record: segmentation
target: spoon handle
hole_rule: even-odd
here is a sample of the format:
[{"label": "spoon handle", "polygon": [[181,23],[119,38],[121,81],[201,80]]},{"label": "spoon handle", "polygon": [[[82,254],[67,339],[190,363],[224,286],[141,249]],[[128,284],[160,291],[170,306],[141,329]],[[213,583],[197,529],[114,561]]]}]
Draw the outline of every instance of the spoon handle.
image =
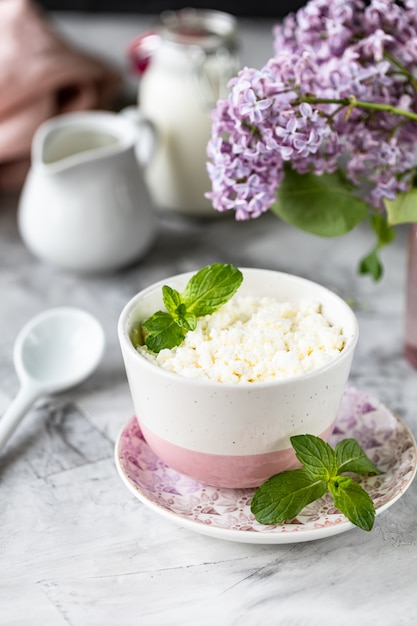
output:
[{"label": "spoon handle", "polygon": [[26,385],[22,385],[16,396],[4,414],[0,418],[0,453],[9,439],[27,412],[28,410],[39,396],[39,391],[34,387]]}]

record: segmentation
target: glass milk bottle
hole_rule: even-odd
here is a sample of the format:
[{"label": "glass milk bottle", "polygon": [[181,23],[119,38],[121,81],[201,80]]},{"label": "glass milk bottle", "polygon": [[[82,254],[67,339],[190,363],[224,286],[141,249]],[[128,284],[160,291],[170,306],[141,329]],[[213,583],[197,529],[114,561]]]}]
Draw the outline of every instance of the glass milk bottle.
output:
[{"label": "glass milk bottle", "polygon": [[228,96],[227,83],[238,69],[236,21],[230,14],[208,10],[184,9],[176,12],[165,12],[161,15],[159,27],[154,31],[141,36],[131,45],[131,53],[141,76],[139,87],[139,106],[143,114],[155,125],[158,137],[155,152],[144,174],[154,204],[158,209],[196,216],[214,217],[218,215],[204,195],[212,187],[206,170],[207,156],[207,145],[211,131],[211,110],[218,99]]}]

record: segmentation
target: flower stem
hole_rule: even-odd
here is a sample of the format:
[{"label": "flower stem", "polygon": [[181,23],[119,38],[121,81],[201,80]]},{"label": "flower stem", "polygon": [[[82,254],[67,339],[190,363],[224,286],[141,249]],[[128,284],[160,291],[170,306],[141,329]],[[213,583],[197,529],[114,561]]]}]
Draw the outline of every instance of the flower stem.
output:
[{"label": "flower stem", "polygon": [[383,111],[402,116],[412,121],[417,121],[417,114],[412,112],[395,107],[389,104],[377,103],[357,100],[354,96],[339,99],[317,98],[306,96],[303,97],[293,102],[293,104],[299,104],[302,102],[313,104],[338,104],[349,107],[355,107],[373,110]]},{"label": "flower stem", "polygon": [[397,67],[400,71],[409,81],[413,87],[417,92],[417,82],[415,78],[412,73],[407,70],[403,64],[394,57],[388,52],[384,50],[384,57],[390,61],[393,65]]}]

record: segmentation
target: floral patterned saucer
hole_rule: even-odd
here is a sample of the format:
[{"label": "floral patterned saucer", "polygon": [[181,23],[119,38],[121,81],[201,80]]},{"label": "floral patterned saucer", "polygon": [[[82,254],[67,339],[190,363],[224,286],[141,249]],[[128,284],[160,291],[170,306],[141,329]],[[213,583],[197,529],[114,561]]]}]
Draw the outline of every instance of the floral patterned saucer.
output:
[{"label": "floral patterned saucer", "polygon": [[[182,526],[209,536],[238,542],[272,544],[303,542],[335,535],[354,528],[353,524],[343,515],[334,508],[332,499],[328,494],[305,508],[300,515],[289,523],[277,525],[260,525],[250,511],[250,504],[254,489],[231,489],[210,487],[175,471],[162,462],[150,449],[143,437],[137,421],[134,416],[128,422],[117,439],[115,452],[116,466],[123,481],[130,491],[142,502],[161,515]],[[334,432],[329,442],[333,447],[341,438],[354,437],[383,474],[377,476],[357,478],[373,500],[378,514],[387,509],[404,494],[415,476],[417,454],[416,443],[410,431],[402,421],[379,401],[352,387],[348,387],[343,396]]]}]

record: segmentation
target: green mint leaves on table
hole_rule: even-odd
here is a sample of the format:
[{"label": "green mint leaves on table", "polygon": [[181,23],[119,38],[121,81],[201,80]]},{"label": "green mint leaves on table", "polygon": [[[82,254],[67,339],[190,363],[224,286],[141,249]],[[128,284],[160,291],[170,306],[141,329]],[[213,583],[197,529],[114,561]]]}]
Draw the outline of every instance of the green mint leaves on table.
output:
[{"label": "green mint leaves on table", "polygon": [[345,439],[339,442],[334,449],[320,438],[312,435],[298,435],[290,438],[297,457],[303,467],[299,469],[284,471],[270,478],[255,491],[251,504],[251,510],[259,523],[266,524],[278,524],[292,519],[298,515],[303,508],[329,491],[333,498],[335,507],[354,524],[362,529],[370,531],[373,526],[376,512],[373,502],[365,490],[349,476],[343,476],[342,473],[349,472],[357,474],[381,473],[370,460],[355,439]]},{"label": "green mint leaves on table", "polygon": [[[146,346],[151,350],[156,353],[165,348],[169,349],[181,344],[187,332],[196,328],[197,318],[213,313],[230,299],[242,283],[243,277],[239,269],[230,264],[214,264],[203,268],[191,277],[182,293],[166,285],[162,287],[163,301],[167,311],[158,311],[142,323],[143,334]],[[133,333],[131,337],[134,344],[136,343],[134,337],[140,333]]]}]

